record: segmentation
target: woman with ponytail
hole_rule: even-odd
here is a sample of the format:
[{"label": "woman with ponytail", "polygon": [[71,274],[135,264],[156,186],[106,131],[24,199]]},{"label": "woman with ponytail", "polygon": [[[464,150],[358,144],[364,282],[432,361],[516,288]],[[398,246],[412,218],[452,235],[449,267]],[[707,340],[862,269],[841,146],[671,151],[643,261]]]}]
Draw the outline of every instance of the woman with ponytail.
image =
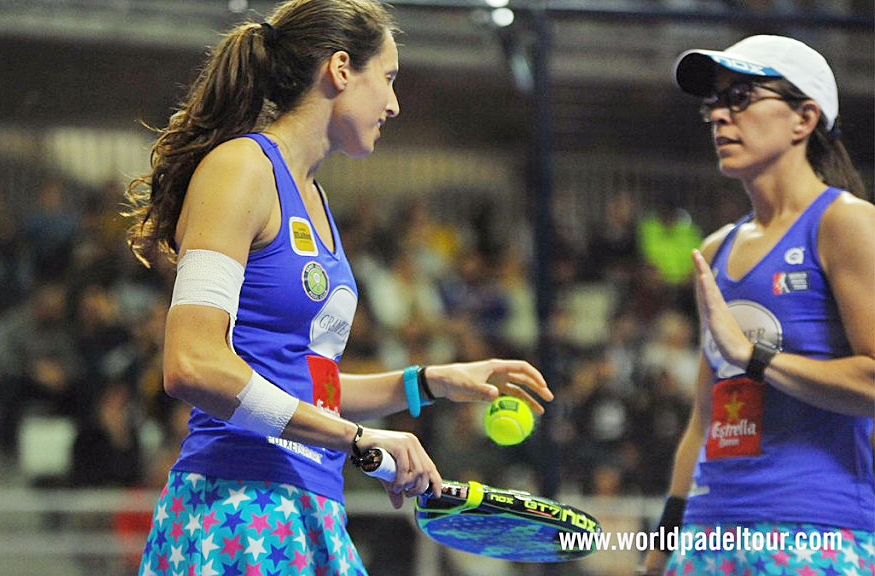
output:
[{"label": "woman with ponytail", "polygon": [[650,575],[723,574],[855,574],[872,572],[875,553],[875,485],[871,442],[875,401],[875,207],[865,200],[861,179],[851,163],[838,132],[838,90],[830,66],[819,53],[798,40],[776,36],[752,36],[723,51],[693,50],[682,54],[675,66],[675,80],[682,89],[702,99],[701,116],[709,125],[721,173],[741,182],[752,204],[751,213],[713,233],[693,255],[702,335],[699,384],[688,426],[677,449],[669,496],[660,524],[660,533],[675,534],[646,556],[643,573]]},{"label": "woman with ponytail", "polygon": [[394,24],[385,7],[375,0],[294,0],[281,4],[264,23],[246,23],[232,30],[210,56],[189,94],[152,147],[152,172],[127,188],[134,222],[127,238],[135,256],[147,265],[163,256],[176,262],[177,275],[166,323],[163,382],[167,393],[192,405],[188,433],[157,504],[139,574],[367,574],[347,531],[341,468],[348,456],[356,462],[367,449],[380,448],[393,456],[398,471],[383,480],[393,506],[400,507],[404,499],[441,486],[441,476],[417,438],[411,434],[361,426],[357,421],[378,418],[406,409],[416,418],[424,406],[441,397],[456,401],[485,401],[503,393],[524,398],[539,414],[544,410],[532,394],[549,401],[553,397],[540,372],[523,360],[498,360],[420,367],[367,375],[342,374],[338,370],[359,295],[324,191],[314,179],[321,162],[333,152],[361,158],[373,150],[383,124],[401,111],[392,85],[399,69]]}]

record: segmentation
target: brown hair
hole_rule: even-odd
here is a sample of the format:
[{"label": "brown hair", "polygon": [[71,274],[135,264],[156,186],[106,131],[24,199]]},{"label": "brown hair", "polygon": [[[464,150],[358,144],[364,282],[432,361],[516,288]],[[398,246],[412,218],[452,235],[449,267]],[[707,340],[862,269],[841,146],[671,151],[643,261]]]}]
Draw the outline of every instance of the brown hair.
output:
[{"label": "brown hair", "polygon": [[[865,186],[859,173],[856,169],[844,145],[840,139],[839,118],[836,119],[835,124],[832,130],[827,129],[825,117],[821,115],[819,122],[809,138],[806,153],[807,159],[822,181],[829,185],[846,190],[858,197],[866,198]],[[790,82],[782,78],[777,83],[786,97],[790,98],[791,105],[798,100],[800,107],[802,102],[810,98]]]},{"label": "brown hair", "polygon": [[361,70],[382,47],[386,33],[396,34],[397,29],[385,5],[377,0],[293,0],[280,4],[264,24],[246,22],[230,30],[212,51],[185,99],[171,117],[167,127],[160,130],[151,151],[151,172],[128,183],[125,195],[131,208],[124,214],[134,220],[127,233],[127,243],[137,259],[147,266],[157,253],[162,253],[172,260],[176,255],[173,239],[187,188],[195,168],[208,152],[225,141],[254,130],[273,118],[293,110],[313,84],[318,66],[337,51],[347,51],[354,69]]}]

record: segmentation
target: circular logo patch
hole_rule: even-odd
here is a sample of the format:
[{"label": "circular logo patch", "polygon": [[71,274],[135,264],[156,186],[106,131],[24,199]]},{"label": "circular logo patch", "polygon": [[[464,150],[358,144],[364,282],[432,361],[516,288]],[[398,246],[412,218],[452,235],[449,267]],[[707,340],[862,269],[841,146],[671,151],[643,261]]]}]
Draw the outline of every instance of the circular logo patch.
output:
[{"label": "circular logo patch", "polygon": [[309,298],[318,302],[324,300],[328,294],[329,290],[329,279],[327,274],[323,267],[315,261],[311,261],[305,265],[302,275],[302,284]]}]

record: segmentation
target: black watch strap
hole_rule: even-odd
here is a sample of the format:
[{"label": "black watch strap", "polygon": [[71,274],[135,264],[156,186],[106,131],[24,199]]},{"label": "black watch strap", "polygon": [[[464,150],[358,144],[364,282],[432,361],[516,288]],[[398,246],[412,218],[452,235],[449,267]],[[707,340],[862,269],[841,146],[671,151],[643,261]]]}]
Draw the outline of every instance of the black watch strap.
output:
[{"label": "black watch strap", "polygon": [[780,349],[769,343],[757,340],[754,344],[751,358],[746,368],[746,374],[755,381],[761,382],[764,381],[764,371],[773,358],[780,350]]}]

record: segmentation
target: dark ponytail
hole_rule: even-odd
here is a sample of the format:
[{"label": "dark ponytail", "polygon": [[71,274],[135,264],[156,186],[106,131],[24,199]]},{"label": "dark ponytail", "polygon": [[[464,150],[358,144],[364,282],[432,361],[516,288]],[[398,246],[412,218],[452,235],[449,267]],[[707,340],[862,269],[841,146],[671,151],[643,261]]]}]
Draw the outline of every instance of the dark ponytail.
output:
[{"label": "dark ponytail", "polygon": [[[847,191],[861,198],[866,198],[865,186],[848,153],[840,138],[839,118],[831,130],[827,129],[825,118],[821,115],[819,122],[809,138],[806,153],[807,158],[816,173],[824,183]],[[797,101],[801,102],[810,98],[794,85],[785,79],[781,79],[778,83],[789,98],[791,103]]]},{"label": "dark ponytail", "polygon": [[860,198],[866,198],[865,186],[859,173],[854,166],[847,149],[839,138],[837,129],[827,130],[824,118],[822,117],[809,139],[806,155],[811,165],[824,183],[846,190]]},{"label": "dark ponytail", "polygon": [[151,173],[133,180],[125,190],[130,209],[125,213],[134,221],[128,231],[127,242],[135,256],[147,267],[158,253],[175,258],[173,239],[187,188],[197,165],[213,148],[230,139],[261,128],[279,115],[292,111],[312,85],[319,65],[337,51],[347,51],[354,69],[362,69],[381,48],[387,32],[394,33],[396,28],[384,6],[375,0],[292,0],[279,5],[266,23],[245,22],[231,30],[213,50],[186,97],[157,138],[151,150]]}]

